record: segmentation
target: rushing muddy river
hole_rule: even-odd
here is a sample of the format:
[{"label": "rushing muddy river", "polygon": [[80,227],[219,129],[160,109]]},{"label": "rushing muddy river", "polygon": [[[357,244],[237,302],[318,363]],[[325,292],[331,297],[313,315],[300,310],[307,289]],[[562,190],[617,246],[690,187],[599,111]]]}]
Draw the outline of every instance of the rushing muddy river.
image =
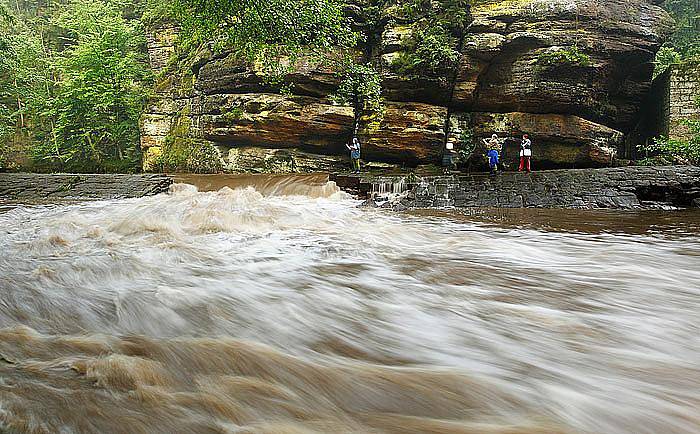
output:
[{"label": "rushing muddy river", "polygon": [[488,210],[397,213],[364,207],[321,177],[191,177],[174,186],[169,194],[139,199],[42,205],[3,205],[0,218],[0,431],[15,433],[699,433],[700,424],[700,212],[499,211]]}]

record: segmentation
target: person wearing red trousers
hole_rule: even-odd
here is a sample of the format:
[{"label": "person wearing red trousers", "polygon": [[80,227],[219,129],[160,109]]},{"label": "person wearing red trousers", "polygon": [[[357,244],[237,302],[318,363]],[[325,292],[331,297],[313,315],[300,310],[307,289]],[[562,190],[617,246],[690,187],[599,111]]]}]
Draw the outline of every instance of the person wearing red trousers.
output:
[{"label": "person wearing red trousers", "polygon": [[524,134],[523,139],[520,146],[520,160],[519,169],[520,173],[524,168],[529,173],[531,170],[531,166],[530,162],[532,153],[531,149],[532,145],[531,141],[528,136],[528,134]]}]

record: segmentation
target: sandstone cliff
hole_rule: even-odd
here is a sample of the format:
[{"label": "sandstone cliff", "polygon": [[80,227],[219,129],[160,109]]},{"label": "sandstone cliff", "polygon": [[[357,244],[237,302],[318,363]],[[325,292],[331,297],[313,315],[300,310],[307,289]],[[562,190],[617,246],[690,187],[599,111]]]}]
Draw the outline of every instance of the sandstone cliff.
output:
[{"label": "sandstone cliff", "polygon": [[[363,55],[381,69],[386,107],[381,118],[362,118],[358,127],[365,159],[410,165],[438,163],[447,138],[469,150],[494,131],[503,137],[515,137],[526,131],[533,137],[535,158],[540,167],[586,167],[607,165],[636,122],[640,105],[649,90],[654,55],[673,25],[667,14],[650,0],[476,0],[468,12],[467,26],[453,29],[453,45],[460,59],[445,67],[406,72],[397,61],[411,46],[404,42],[425,27],[425,19],[405,19],[387,7],[379,11],[379,20],[366,17],[371,0],[348,8],[369,39]],[[345,143],[353,132],[353,109],[335,105],[329,99],[339,81],[333,72],[303,61],[286,79],[294,84],[290,94],[281,95],[275,87],[265,82],[255,68],[225,54],[189,53],[165,66],[164,58],[172,52],[173,28],[156,29],[149,43],[154,68],[163,74],[142,121],[142,144],[146,151],[146,168],[162,155],[164,146],[181,150],[183,155],[170,155],[170,166],[192,171],[264,171],[329,170],[342,164]],[[509,161],[517,157],[517,142],[506,141],[505,158]],[[197,157],[212,157],[203,165]]]}]

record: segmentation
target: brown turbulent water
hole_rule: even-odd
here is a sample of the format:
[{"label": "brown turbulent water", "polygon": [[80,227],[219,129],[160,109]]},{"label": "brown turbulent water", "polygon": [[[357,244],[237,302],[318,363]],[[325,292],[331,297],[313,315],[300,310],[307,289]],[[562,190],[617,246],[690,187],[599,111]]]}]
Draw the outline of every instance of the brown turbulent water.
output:
[{"label": "brown turbulent water", "polygon": [[178,183],[169,194],[144,199],[3,207],[0,217],[0,432],[40,433],[700,433],[700,213],[683,212],[498,211],[488,210],[397,213],[363,207],[320,177],[198,177],[185,180],[202,188]]}]

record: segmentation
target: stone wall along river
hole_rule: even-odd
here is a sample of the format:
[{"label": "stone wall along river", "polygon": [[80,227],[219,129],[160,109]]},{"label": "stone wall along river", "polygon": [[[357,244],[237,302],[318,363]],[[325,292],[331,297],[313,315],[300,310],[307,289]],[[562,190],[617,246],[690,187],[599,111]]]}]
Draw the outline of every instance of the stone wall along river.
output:
[{"label": "stone wall along river", "polygon": [[157,194],[167,191],[173,180],[167,176],[154,174],[133,175],[127,174],[44,174],[22,173],[0,173],[0,200],[24,200],[35,201],[63,199],[98,199],[140,197]]},{"label": "stone wall along river", "polygon": [[334,175],[330,177],[344,188],[364,194],[375,195],[377,200],[390,198],[392,204],[402,208],[483,207],[520,208],[525,207],[550,208],[635,208],[658,206],[700,207],[700,167],[677,167],[634,167],[599,169],[559,170],[528,173],[506,172],[493,177],[483,174],[417,177],[406,183],[407,176],[387,176],[379,177]]}]

